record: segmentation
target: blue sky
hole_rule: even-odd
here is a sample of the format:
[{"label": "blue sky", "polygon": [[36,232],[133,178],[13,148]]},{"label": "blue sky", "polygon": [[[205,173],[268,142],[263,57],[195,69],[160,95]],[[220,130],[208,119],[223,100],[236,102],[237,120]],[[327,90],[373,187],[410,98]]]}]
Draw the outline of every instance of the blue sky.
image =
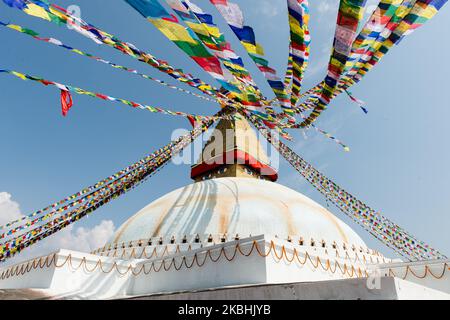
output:
[{"label": "blue sky", "polygon": [[[305,139],[299,131],[292,131],[295,141],[289,144],[302,156],[343,187],[418,237],[450,255],[450,200],[448,183],[450,156],[448,123],[450,110],[446,92],[448,85],[450,43],[446,36],[450,28],[450,10],[447,4],[438,15],[392,50],[364,80],[352,89],[355,95],[366,102],[369,114],[365,114],[346,97],[339,96],[317,122],[318,126],[332,133],[349,145],[352,151],[346,154],[336,144],[309,130]],[[111,174],[168,142],[174,129],[189,127],[186,119],[144,112],[82,96],[74,96],[74,106],[67,118],[61,117],[58,91],[32,82],[24,82],[10,76],[0,75],[0,222],[7,222],[10,217],[28,213],[45,206]],[[0,68],[11,69],[107,94],[169,109],[202,114],[214,114],[217,106],[74,54],[51,45],[39,42],[5,28],[1,28]],[[106,206],[61,234],[46,240],[17,259],[22,259],[45,253],[59,247],[89,250],[101,246],[111,233],[130,216],[155,199],[174,189],[191,183],[189,166],[168,165],[163,171],[135,190]],[[122,0],[57,0],[57,5],[80,5],[83,19],[211,83],[213,80]],[[287,58],[288,36],[287,10],[284,0],[238,0],[246,15],[247,23],[255,28],[258,40],[266,48],[266,55],[280,74],[284,74]],[[26,15],[0,3],[0,21],[18,24],[58,39],[71,46],[173,83],[169,77],[108,47],[100,46],[72,31]],[[312,43],[311,62],[303,85],[308,89],[325,77],[333,37],[338,5],[338,0],[311,1],[311,27]],[[324,199],[285,162],[281,161],[279,182],[300,192],[326,206]],[[214,13],[217,21],[267,96],[272,97],[270,89],[246,55],[229,29],[206,0],[196,1],[207,11]],[[391,253],[331,205],[329,209],[355,229],[370,246],[392,257]]]}]

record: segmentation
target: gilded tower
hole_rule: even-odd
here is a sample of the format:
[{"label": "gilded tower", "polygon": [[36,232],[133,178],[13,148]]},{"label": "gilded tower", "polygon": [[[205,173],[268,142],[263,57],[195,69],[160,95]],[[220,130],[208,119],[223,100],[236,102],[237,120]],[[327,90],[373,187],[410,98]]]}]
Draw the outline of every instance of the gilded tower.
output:
[{"label": "gilded tower", "polygon": [[196,164],[192,166],[191,176],[196,182],[215,178],[230,177],[242,177],[259,179],[272,181],[276,181],[278,177],[277,172],[269,164],[270,162],[266,152],[258,140],[257,136],[247,120],[242,118],[232,120],[222,119],[214,129],[210,138],[205,145]]}]

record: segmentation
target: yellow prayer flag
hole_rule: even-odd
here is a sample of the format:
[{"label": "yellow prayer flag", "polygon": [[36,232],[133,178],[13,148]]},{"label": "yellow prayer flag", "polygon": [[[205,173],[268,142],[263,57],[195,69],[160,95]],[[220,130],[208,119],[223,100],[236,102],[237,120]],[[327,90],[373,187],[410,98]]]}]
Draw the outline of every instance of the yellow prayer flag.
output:
[{"label": "yellow prayer flag", "polygon": [[32,3],[27,3],[27,9],[26,7],[23,11],[26,13],[30,15],[44,19],[48,21],[51,21],[51,19],[45,9],[39,6]]},{"label": "yellow prayer flag", "polygon": [[22,79],[23,80],[28,80],[24,74],[14,71],[11,72],[11,73],[16,76]]},{"label": "yellow prayer flag", "polygon": [[219,38],[221,35],[220,31],[217,27],[206,25],[208,24],[202,24],[208,31],[210,35],[211,35],[216,38]]},{"label": "yellow prayer flag", "polygon": [[192,38],[191,36],[182,25],[169,21],[161,19],[154,19],[148,18],[148,20],[164,34],[168,38],[172,41],[181,41],[193,44],[198,44],[198,41]]},{"label": "yellow prayer flag", "polygon": [[22,27],[21,27],[17,25],[10,24],[9,23],[8,28],[21,32],[22,32]]},{"label": "yellow prayer flag", "polygon": [[256,54],[263,56],[264,56],[264,50],[261,45],[257,44],[256,45],[256,46],[250,43],[243,41],[241,43],[249,53]]},{"label": "yellow prayer flag", "polygon": [[433,18],[434,15],[436,15],[438,11],[435,7],[431,6],[427,6],[426,8],[421,11],[419,15],[424,18],[429,19]]},{"label": "yellow prayer flag", "polygon": [[209,33],[207,29],[202,25],[197,23],[187,22],[186,23],[190,29],[191,28],[196,34],[200,34],[205,36],[209,36]]}]

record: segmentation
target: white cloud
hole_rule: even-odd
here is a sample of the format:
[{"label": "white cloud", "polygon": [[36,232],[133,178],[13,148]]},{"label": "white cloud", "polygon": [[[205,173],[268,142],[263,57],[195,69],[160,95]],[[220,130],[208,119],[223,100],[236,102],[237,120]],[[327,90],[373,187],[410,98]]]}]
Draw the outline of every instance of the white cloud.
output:
[{"label": "white cloud", "polygon": [[90,229],[88,228],[80,227],[75,229],[71,227],[62,234],[56,243],[60,248],[76,250],[84,252],[89,252],[102,246],[106,243],[113,234],[115,230],[114,222],[110,220],[103,220],[101,223]]},{"label": "white cloud", "polygon": [[[103,246],[111,237],[116,229],[112,220],[104,220],[92,228],[80,227],[76,228],[72,225],[45,239],[39,243],[32,246],[25,250],[21,253],[7,262],[5,266],[17,263],[26,260],[48,254],[59,249],[67,249],[84,252],[89,252]],[[0,226],[22,216],[19,204],[12,200],[11,194],[4,192],[0,192]]]},{"label": "white cloud", "polygon": [[11,194],[10,194],[6,192],[0,192],[0,225],[3,225],[9,222],[17,219],[21,217],[22,216],[20,210],[19,204],[11,199],[12,198]]}]

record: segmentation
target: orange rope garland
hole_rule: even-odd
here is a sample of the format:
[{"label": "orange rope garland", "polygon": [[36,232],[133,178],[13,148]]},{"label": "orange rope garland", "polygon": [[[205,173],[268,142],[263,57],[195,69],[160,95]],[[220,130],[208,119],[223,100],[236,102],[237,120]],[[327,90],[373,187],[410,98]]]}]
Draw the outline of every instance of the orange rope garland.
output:
[{"label": "orange rope garland", "polygon": [[[277,262],[284,261],[291,263],[296,260],[299,264],[304,265],[308,262],[316,269],[320,268],[324,271],[334,274],[339,270],[342,275],[350,278],[357,277],[367,277],[369,272],[353,265],[342,264],[334,260],[334,270],[332,261],[328,258],[324,264],[318,255],[314,258],[306,250],[303,259],[299,256],[303,255],[294,247],[291,257],[288,253],[285,246],[281,246],[281,250],[277,251],[277,246],[274,241],[271,241],[268,252],[265,248],[261,248],[255,239],[249,251],[246,253],[238,242],[234,247],[233,254],[229,255],[225,247],[220,248],[219,252],[216,257],[212,253],[213,250],[209,249],[205,252],[195,253],[191,261],[184,255],[181,259],[181,263],[177,265],[177,258],[163,259],[159,262],[144,263],[139,267],[133,267],[132,263],[127,266],[121,266],[115,261],[110,268],[105,269],[104,262],[100,258],[93,267],[90,267],[86,257],[82,258],[77,266],[74,266],[74,259],[70,253],[61,264],[57,264],[57,253],[46,257],[42,257],[18,266],[13,267],[1,273],[0,280],[4,280],[16,276],[24,275],[36,269],[50,268],[52,265],[56,268],[61,268],[68,265],[72,271],[77,271],[82,268],[86,273],[92,273],[99,269],[103,274],[108,274],[114,271],[120,275],[124,276],[131,272],[132,276],[138,276],[142,274],[147,275],[153,272],[157,273],[162,270],[167,271],[174,269],[178,272],[182,268],[191,269],[195,265],[200,268],[204,266],[209,258],[211,262],[216,263],[223,257],[230,262],[234,260],[238,253],[244,257],[249,257],[256,251],[259,256],[265,258],[272,254]],[[419,275],[414,272],[410,266],[406,266],[406,271],[402,279],[405,279],[410,274],[420,279],[424,278],[429,274],[436,279],[442,279],[448,270],[450,271],[449,265],[445,263],[441,275],[435,275],[428,266],[425,266],[425,270],[423,275]],[[390,267],[388,274],[394,277],[398,277]],[[167,245],[162,254],[169,253]],[[151,256],[152,257],[157,254],[155,247]],[[179,253],[179,245],[175,251]],[[137,254],[133,248],[133,254]],[[203,259],[200,255],[204,255]],[[149,266],[148,270],[145,268]]]},{"label": "orange rope garland", "polygon": [[[122,268],[115,261],[109,270],[105,269],[103,261],[100,258],[93,267],[88,267],[88,261],[84,256],[76,267],[74,265],[71,253],[67,256],[63,263],[58,264],[55,254],[14,267],[2,272],[0,279],[3,280],[15,276],[20,276],[30,272],[35,269],[49,268],[53,265],[57,268],[61,268],[68,264],[72,271],[77,271],[82,268],[86,273],[92,273],[99,269],[104,273],[110,273],[114,270],[123,276],[130,272],[135,276],[142,274],[148,275],[152,271],[158,274],[163,268],[166,272],[173,268],[178,271],[184,266],[189,270],[196,265],[202,268],[206,263],[208,259],[214,263],[218,262],[222,256],[229,262],[233,261],[239,252],[240,256],[249,257],[256,251],[260,257],[267,258],[271,253],[278,262],[284,260],[291,264],[296,259],[300,265],[304,265],[309,261],[312,266],[316,269],[320,267],[325,271],[331,272],[333,275],[339,269],[343,275],[350,277],[354,277],[356,273],[362,276],[363,272],[358,266],[358,270],[352,265],[350,269],[345,262],[342,268],[340,263],[336,261],[334,271],[332,268],[332,264],[328,258],[324,265],[318,256],[314,260],[307,251],[302,261],[298,251],[295,247],[290,258],[284,245],[281,248],[280,253],[278,253],[275,243],[272,241],[267,252],[259,246],[258,242],[254,240],[250,249],[248,252],[244,252],[239,242],[235,246],[231,256],[223,246],[220,250],[218,254],[215,258],[212,253],[213,250],[208,249],[205,253],[195,253],[190,264],[186,256],[182,257],[181,263],[177,267],[177,259],[174,257],[170,259],[170,263],[167,265],[168,260],[163,258],[157,267],[157,262],[151,262],[149,270],[145,270],[148,264],[141,265],[138,272],[131,264]],[[152,256],[156,254],[156,248],[152,251]],[[162,254],[168,252],[167,246]],[[204,254],[203,260],[198,256]],[[363,271],[367,276],[367,271]],[[180,251],[178,246],[177,251]],[[120,270],[125,268],[125,271]]]},{"label": "orange rope garland", "polygon": [[[426,278],[429,273],[433,278],[434,278],[438,280],[442,279],[447,271],[450,271],[450,266],[446,263],[445,262],[441,275],[437,276],[432,272],[428,265],[425,266],[423,275],[418,275],[414,272],[410,266],[407,266],[406,269],[404,276],[400,278],[404,280],[407,278],[407,277],[410,272],[414,277],[421,279],[422,279]],[[389,269],[389,275],[394,277],[398,277],[399,278],[394,272],[392,269]]]},{"label": "orange rope garland", "polygon": [[[136,249],[134,246],[132,250],[128,255],[127,252],[128,249],[122,249],[120,256],[121,259],[127,258],[128,259],[142,259],[144,256],[146,259],[157,258],[158,256],[157,248],[154,248],[149,256],[145,247],[144,247],[139,255],[136,253]],[[366,264],[368,263],[368,261],[364,254],[362,260],[356,252],[354,253],[355,257],[351,257],[347,251],[345,252],[345,256],[341,256],[338,250],[334,249],[336,252],[336,257],[342,259],[348,260],[353,263],[357,263],[358,262]],[[165,248],[159,257],[163,258],[166,253],[169,255],[170,253],[166,245]],[[375,263],[372,256],[369,256],[369,262],[372,264],[381,262],[378,256]],[[179,243],[176,247],[174,254],[181,252]],[[115,249],[113,253],[113,257],[117,257],[117,249]],[[112,251],[108,251],[104,256],[109,257]],[[193,247],[189,244],[187,251],[191,251]],[[387,263],[385,258],[382,256],[382,262]],[[294,260],[293,259],[287,261],[290,263]],[[259,253],[260,255],[264,255],[260,252]],[[242,252],[239,253],[243,254]]]}]

